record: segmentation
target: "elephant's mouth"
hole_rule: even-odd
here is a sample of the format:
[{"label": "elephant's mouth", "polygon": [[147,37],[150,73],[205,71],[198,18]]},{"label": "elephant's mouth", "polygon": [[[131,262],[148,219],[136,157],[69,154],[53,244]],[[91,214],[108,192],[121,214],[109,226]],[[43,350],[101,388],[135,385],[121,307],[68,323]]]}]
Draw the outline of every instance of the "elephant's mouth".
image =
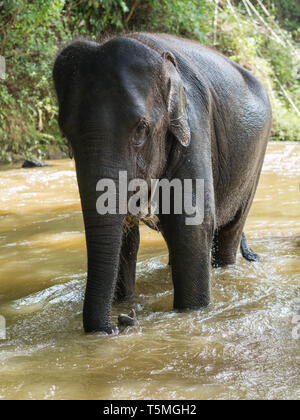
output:
[{"label": "elephant's mouth", "polygon": [[132,227],[136,226],[140,221],[142,222],[150,228],[154,230],[160,231],[159,224],[159,219],[157,215],[149,213],[150,214],[144,215],[128,215],[124,220],[124,229],[129,231]]},{"label": "elephant's mouth", "polygon": [[137,214],[133,214],[129,213],[126,217],[124,221],[124,226],[126,230],[131,228],[137,225],[140,221],[142,222],[150,228],[157,231],[160,231],[159,223],[159,219],[157,215],[156,213],[155,215],[155,208],[152,207],[151,199],[152,197],[151,192],[150,190],[148,196],[148,200],[145,204],[143,208],[141,208],[141,212]]}]

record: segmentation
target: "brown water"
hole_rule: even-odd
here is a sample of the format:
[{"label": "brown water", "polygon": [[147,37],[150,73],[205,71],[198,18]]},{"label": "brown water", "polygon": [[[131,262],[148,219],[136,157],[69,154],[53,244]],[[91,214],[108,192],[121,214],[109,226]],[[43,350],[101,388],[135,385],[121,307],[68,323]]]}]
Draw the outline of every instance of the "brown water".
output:
[{"label": "brown water", "polygon": [[117,314],[135,307],[139,325],[111,337],[97,335],[87,336],[83,334],[81,316],[86,273],[86,260],[83,227],[73,161],[50,161],[50,167],[24,170],[13,167],[1,167],[0,176],[0,312],[7,320],[7,340],[0,340],[0,399],[53,399],[69,398],[106,399],[188,399],[258,399],[277,399],[300,398],[300,339],[292,338],[293,317],[300,308],[299,290],[300,270],[300,144],[269,144],[262,179],[245,229],[251,246],[262,256],[262,262],[250,264],[239,256],[235,266],[213,270],[212,293],[212,305],[209,309],[183,313],[172,312],[172,285],[166,247],[159,234],[143,226],[137,273],[136,297],[129,303],[114,306],[112,317],[115,322]]}]

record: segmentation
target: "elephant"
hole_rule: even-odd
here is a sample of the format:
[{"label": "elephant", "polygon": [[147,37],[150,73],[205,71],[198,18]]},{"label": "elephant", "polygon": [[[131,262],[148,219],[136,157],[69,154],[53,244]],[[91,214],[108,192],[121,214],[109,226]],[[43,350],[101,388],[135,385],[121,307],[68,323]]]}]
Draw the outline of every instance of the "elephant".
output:
[{"label": "elephant", "polygon": [[204,179],[204,197],[203,220],[201,224],[187,226],[184,213],[158,214],[155,226],[162,234],[168,247],[174,290],[173,307],[177,311],[193,310],[206,307],[210,304],[211,266],[223,266],[235,263],[239,244],[244,257],[252,262],[259,258],[248,246],[243,230],[258,183],[272,123],[272,110],[266,90],[252,73],[219,53],[195,41],[164,34],[135,32],[109,37],[100,41],[73,40],[57,54],[53,68],[53,78],[59,106],[58,122],[62,133],[67,139],[73,151],[84,222],[87,251],[87,281],[83,309],[83,325],[86,333],[112,333],[111,310],[113,302],[134,296],[137,254],[139,246],[139,219],[138,214],[130,224],[126,214],[98,214],[95,204],[97,199],[96,185],[99,179],[107,178],[117,182],[120,171],[127,171],[129,179],[139,178],[147,182],[151,179]]}]

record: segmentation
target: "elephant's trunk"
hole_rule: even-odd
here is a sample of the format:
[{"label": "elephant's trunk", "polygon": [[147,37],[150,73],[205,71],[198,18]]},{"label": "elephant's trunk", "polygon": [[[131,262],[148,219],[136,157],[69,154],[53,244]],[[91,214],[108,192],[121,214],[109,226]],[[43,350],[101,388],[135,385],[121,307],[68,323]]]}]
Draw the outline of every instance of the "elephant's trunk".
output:
[{"label": "elephant's trunk", "polygon": [[119,216],[111,215],[98,215],[97,220],[91,223],[91,216],[84,210],[84,215],[86,231],[86,238],[88,261],[88,274],[83,313],[83,320],[85,332],[103,331],[111,334],[110,313],[118,271],[120,250],[122,239],[122,220]]},{"label": "elephant's trunk", "polygon": [[[81,166],[81,161],[76,159],[76,169],[85,227],[86,237],[88,268],[88,273],[83,312],[83,321],[85,332],[96,332],[100,331],[110,333],[112,332],[110,320],[111,307],[118,273],[120,251],[121,247],[123,228],[123,215],[111,214],[101,215],[97,213],[96,206],[96,200],[100,193],[96,193],[96,185],[99,180],[108,177],[112,179],[112,172],[108,171],[110,176],[104,176],[100,166],[91,164],[89,168],[86,162]],[[118,192],[117,178],[115,176],[117,190]],[[117,175],[115,169],[113,174]]]}]

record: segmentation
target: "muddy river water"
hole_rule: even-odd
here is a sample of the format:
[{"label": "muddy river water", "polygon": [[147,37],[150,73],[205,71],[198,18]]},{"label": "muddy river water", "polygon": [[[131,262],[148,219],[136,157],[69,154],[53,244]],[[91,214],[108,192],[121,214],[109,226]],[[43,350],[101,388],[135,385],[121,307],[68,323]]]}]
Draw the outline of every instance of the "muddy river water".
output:
[{"label": "muddy river water", "polygon": [[142,238],[137,267],[136,295],[133,301],[113,306],[112,319],[115,323],[119,313],[135,307],[138,319],[137,325],[111,337],[98,335],[84,336],[81,316],[86,274],[86,258],[83,226],[73,160],[51,161],[49,168],[19,169],[20,164],[0,168],[0,311],[2,323],[6,320],[6,340],[0,338],[0,399],[29,399],[136,399],[228,399],[277,399],[300,398],[300,143],[270,143],[260,183],[245,230],[251,245],[262,257],[261,263],[249,263],[239,255],[235,266],[213,270],[212,291],[212,304],[208,309],[184,313],[172,312],[173,291],[166,247],[160,235],[144,226],[141,227]]}]

